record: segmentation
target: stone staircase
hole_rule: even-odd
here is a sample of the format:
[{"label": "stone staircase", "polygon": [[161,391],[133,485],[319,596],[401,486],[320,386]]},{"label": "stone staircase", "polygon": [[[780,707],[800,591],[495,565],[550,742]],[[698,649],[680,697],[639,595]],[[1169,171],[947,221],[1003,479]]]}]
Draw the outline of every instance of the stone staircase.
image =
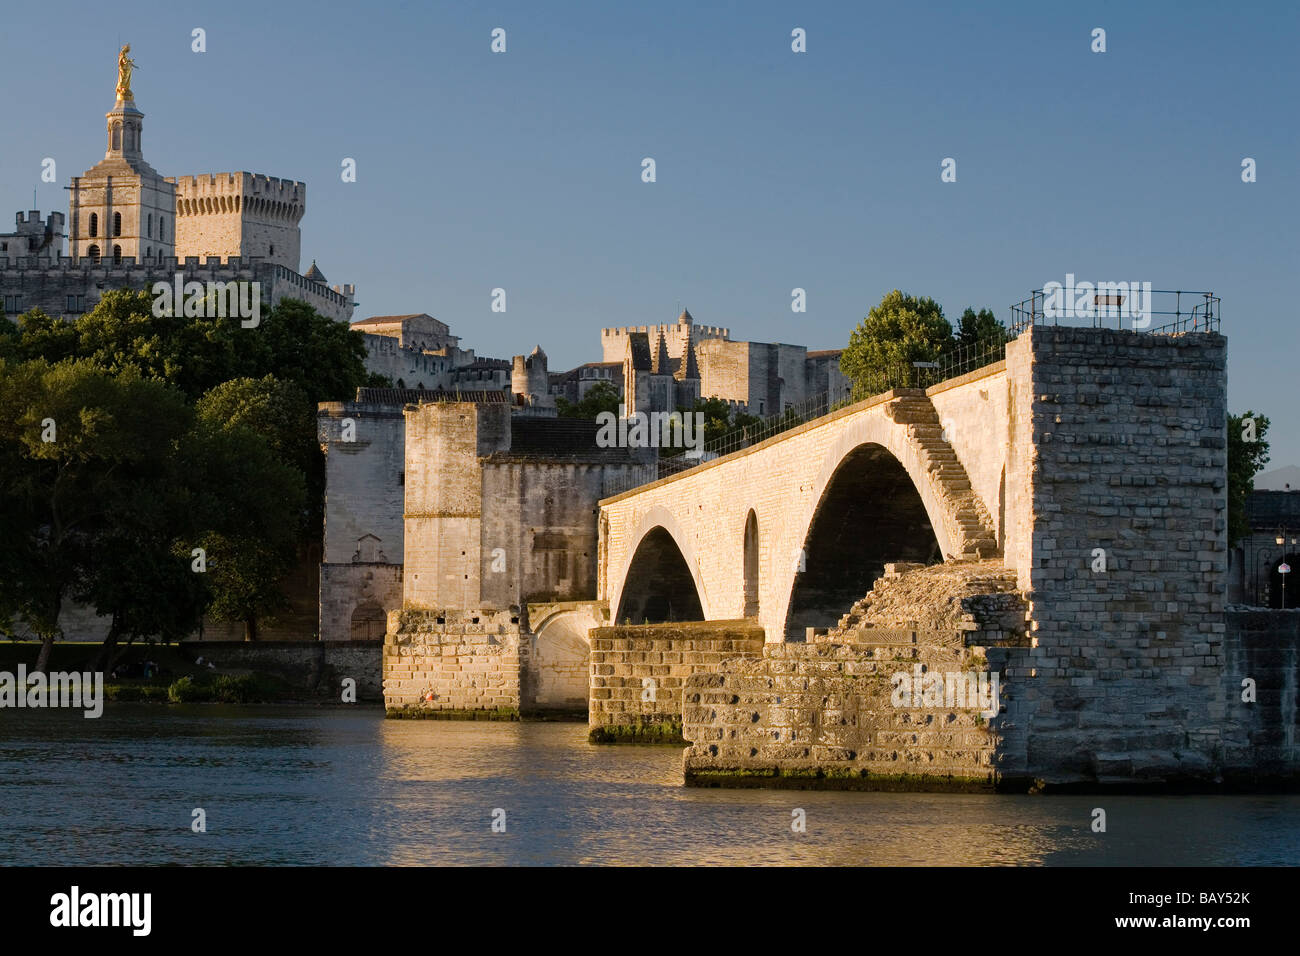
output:
[{"label": "stone staircase", "polygon": [[935,495],[948,503],[945,513],[951,537],[959,549],[953,557],[991,557],[999,554],[996,532],[986,505],[973,490],[969,476],[949,442],[944,439],[942,424],[932,402],[923,389],[896,389],[885,410],[889,418],[899,424],[907,426],[909,437],[913,439],[918,447]]}]

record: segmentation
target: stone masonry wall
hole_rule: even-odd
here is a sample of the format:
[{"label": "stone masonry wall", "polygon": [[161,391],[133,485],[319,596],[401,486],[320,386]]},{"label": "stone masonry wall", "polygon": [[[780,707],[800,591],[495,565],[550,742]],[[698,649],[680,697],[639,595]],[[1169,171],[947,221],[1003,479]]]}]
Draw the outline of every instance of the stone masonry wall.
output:
[{"label": "stone masonry wall", "polygon": [[681,742],[683,685],[691,675],[716,671],[724,661],[739,658],[758,658],[764,642],[763,630],[752,620],[735,620],[592,628],[590,633],[591,691],[589,718],[592,739],[598,742],[626,740],[655,740]]},{"label": "stone masonry wall", "polygon": [[528,702],[527,671],[528,640],[521,627],[518,610],[432,610],[392,611],[384,644],[382,669],[385,704],[389,716],[517,718]]},{"label": "stone masonry wall", "polygon": [[1219,334],[1152,335],[1108,330],[1035,326],[1009,345],[1007,364],[1012,383],[1012,439],[1019,461],[1009,467],[1008,485],[1017,485],[1013,519],[1030,533],[1017,544],[1019,582],[1030,603],[1033,673],[1006,716],[1027,733],[1027,767],[1048,781],[1084,780],[1100,783],[1204,775],[1219,745],[1226,710],[1222,685],[1226,556],[1226,342]]},{"label": "stone masonry wall", "polygon": [[1222,760],[1224,775],[1237,784],[1257,780],[1296,779],[1300,774],[1300,747],[1297,740],[1300,727],[1300,611],[1275,611],[1234,609],[1227,611],[1223,650],[1225,662],[1223,681],[1227,713]]},{"label": "stone masonry wall", "polygon": [[[766,644],[760,660],[729,660],[714,672],[689,676],[684,689],[684,736],[693,743],[684,753],[684,780],[691,785],[755,785],[868,789],[993,789],[997,784],[997,736],[982,709],[994,701],[984,648],[965,646],[961,632],[880,629],[860,632],[853,643]],[[929,682],[930,698],[919,689],[896,692],[896,676],[900,674]],[[984,674],[984,700],[980,698],[978,674]],[[964,682],[975,676],[975,688]]]}]

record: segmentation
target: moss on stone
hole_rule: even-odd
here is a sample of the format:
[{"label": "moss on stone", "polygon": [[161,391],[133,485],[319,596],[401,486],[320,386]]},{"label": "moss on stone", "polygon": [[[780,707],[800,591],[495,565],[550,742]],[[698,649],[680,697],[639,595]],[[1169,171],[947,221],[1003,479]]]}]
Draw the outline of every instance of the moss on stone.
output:
[{"label": "moss on stone", "polygon": [[387,708],[384,717],[392,719],[472,720],[499,721],[520,721],[520,712],[514,708],[480,709],[439,709],[413,707]]},{"label": "moss on stone", "polygon": [[680,721],[664,721],[631,724],[605,725],[591,728],[588,736],[589,742],[597,744],[640,743],[685,746],[686,742],[682,735],[682,725]]},{"label": "moss on stone", "polygon": [[783,769],[775,768],[737,768],[725,770],[686,770],[685,785],[700,787],[853,790],[901,792],[993,792],[996,788],[994,782],[983,777],[976,778],[910,774],[873,774],[866,770],[847,768],[824,767]]}]

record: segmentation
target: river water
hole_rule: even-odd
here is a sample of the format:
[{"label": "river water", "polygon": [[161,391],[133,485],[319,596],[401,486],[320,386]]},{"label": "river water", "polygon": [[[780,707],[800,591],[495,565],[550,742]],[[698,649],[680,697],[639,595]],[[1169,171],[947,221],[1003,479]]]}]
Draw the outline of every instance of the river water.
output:
[{"label": "river water", "polygon": [[[375,709],[109,704],[99,720],[66,711],[0,711],[0,864],[606,864],[971,865],[975,864],[1162,865],[1300,864],[1300,796],[1071,797],[694,789],[681,786],[681,750],[666,746],[590,746],[584,724],[388,721]],[[1092,810],[1106,811],[1107,833],[1091,832]],[[196,807],[206,814],[206,833],[190,829]],[[792,832],[795,809],[805,811],[806,833]],[[505,832],[492,832],[493,816],[505,822]]]}]

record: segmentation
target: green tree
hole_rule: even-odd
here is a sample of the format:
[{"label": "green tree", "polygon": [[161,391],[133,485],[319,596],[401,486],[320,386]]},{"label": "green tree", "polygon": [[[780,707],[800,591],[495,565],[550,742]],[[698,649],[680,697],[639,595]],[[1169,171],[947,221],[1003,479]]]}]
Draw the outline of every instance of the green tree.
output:
[{"label": "green tree", "polygon": [[1269,418],[1249,410],[1241,415],[1228,415],[1227,452],[1228,536],[1230,548],[1251,533],[1248,518],[1248,502],[1254,487],[1254,477],[1269,460],[1269,444],[1265,437],[1269,426]]},{"label": "green tree", "polygon": [[973,346],[978,344],[999,345],[1005,343],[1008,337],[1007,329],[995,316],[991,309],[983,308],[977,312],[968,306],[960,317],[955,335],[955,344],[960,347]]},{"label": "green tree", "polygon": [[95,597],[94,577],[107,571],[93,560],[103,549],[103,542],[131,523],[123,517],[134,507],[158,497],[158,475],[165,474],[174,441],[187,426],[189,415],[183,395],[164,383],[142,379],[136,370],[112,376],[85,359],[51,364],[42,360],[16,365],[0,364],[0,405],[13,413],[0,419],[0,477],[5,492],[0,507],[0,529],[5,537],[4,572],[0,577],[0,610],[8,621],[20,617],[43,641],[35,668],[46,671],[53,642],[59,634],[59,616],[65,599]]},{"label": "green tree", "polygon": [[269,374],[259,379],[241,378],[222,383],[205,393],[195,405],[199,419],[214,425],[247,427],[261,437],[279,461],[294,468],[301,476],[308,495],[307,504],[301,515],[301,531],[308,539],[319,534],[322,519],[325,476],[323,455],[317,440],[315,407],[296,383],[281,381]]},{"label": "green tree", "polygon": [[314,410],[316,403],[352,399],[356,388],[365,385],[371,378],[364,365],[366,350],[362,334],[351,330],[347,324],[335,321],[319,314],[306,303],[295,299],[285,299],[262,318],[259,328],[240,331],[258,333],[264,349],[258,368],[247,374],[255,378],[269,373],[279,380],[296,384],[306,395]]},{"label": "green tree", "polygon": [[617,389],[611,382],[601,380],[591,386],[579,402],[573,404],[561,396],[556,399],[558,416],[563,417],[590,419],[596,419],[600,413],[607,412],[617,415],[622,400]]},{"label": "green tree", "polygon": [[17,333],[0,336],[0,357],[18,360],[82,358],[111,373],[134,367],[144,375],[173,383],[192,399],[231,379],[271,375],[299,386],[312,403],[351,398],[357,388],[372,380],[364,365],[364,337],[344,324],[321,315],[304,302],[287,298],[261,316],[258,326],[245,328],[238,319],[153,314],[153,294],[142,290],[107,290],[93,310],[68,323],[34,310],[19,317]]},{"label": "green tree", "polygon": [[195,537],[177,548],[188,556],[194,547],[203,548],[206,567],[203,578],[212,600],[207,610],[214,619],[242,622],[247,640],[257,640],[261,621],[273,620],[276,613],[288,605],[282,583],[298,557],[306,487],[301,470],[279,460],[269,441],[247,424],[218,420],[213,403],[202,410],[179,455],[190,473],[189,504],[197,531]]},{"label": "green tree", "polygon": [[894,386],[909,386],[921,381],[912,362],[933,362],[952,347],[953,331],[940,306],[932,298],[911,296],[895,289],[885,296],[852,333],[840,360],[841,370],[852,383],[856,397],[864,397]]}]

